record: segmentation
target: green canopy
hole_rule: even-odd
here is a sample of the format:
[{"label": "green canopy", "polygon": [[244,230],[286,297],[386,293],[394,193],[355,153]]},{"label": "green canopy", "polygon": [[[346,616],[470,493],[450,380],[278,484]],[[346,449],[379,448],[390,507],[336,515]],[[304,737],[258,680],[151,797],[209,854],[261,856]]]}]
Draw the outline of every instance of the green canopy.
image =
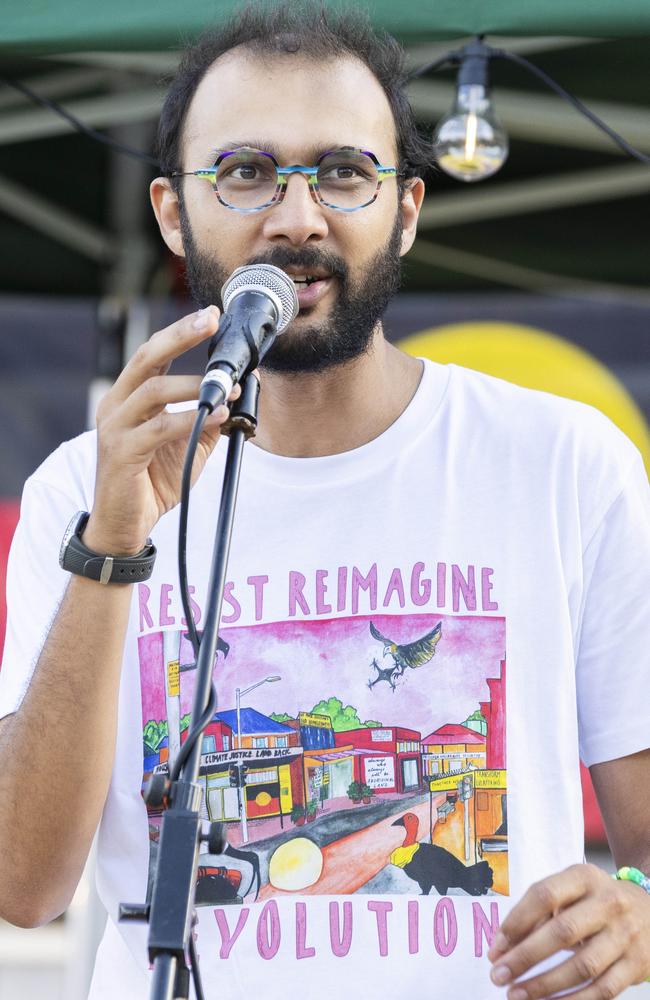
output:
[{"label": "green canopy", "polygon": [[[36,55],[83,50],[156,50],[173,48],[208,25],[222,21],[242,4],[237,0],[73,0],[27,0],[21,3],[4,0],[0,33],[0,52]],[[507,35],[552,35],[606,37],[631,37],[650,32],[650,3],[646,0],[420,0],[411,4],[401,4],[391,0],[369,0],[364,4],[331,1],[332,7],[361,6],[368,9],[375,24],[385,28],[407,42],[447,39],[481,33]]]}]

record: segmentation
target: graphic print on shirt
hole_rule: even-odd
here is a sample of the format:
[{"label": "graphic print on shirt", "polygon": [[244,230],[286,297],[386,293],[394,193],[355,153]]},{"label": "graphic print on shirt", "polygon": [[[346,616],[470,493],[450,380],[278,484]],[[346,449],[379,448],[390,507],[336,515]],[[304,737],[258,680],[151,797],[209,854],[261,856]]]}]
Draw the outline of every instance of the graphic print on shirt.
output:
[{"label": "graphic print on shirt", "polygon": [[[229,846],[222,856],[201,854],[196,903],[212,905],[290,894],[341,894],[482,895],[509,894],[505,727],[505,618],[422,614],[375,615],[222,628],[214,675],[219,697],[218,709],[204,733],[200,769],[206,819],[225,822]],[[139,639],[143,713],[144,785],[154,772],[167,773],[188,734],[194,685],[195,657],[184,630],[147,633]],[[155,861],[161,814],[149,809],[151,864]]]}]

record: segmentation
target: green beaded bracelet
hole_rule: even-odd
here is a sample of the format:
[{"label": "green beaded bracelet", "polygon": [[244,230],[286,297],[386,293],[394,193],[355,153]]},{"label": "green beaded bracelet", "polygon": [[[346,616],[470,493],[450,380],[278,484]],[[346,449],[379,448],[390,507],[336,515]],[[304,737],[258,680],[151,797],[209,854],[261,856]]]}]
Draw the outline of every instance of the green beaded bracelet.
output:
[{"label": "green beaded bracelet", "polygon": [[637,868],[625,866],[619,869],[613,876],[615,879],[635,882],[650,895],[650,877],[646,876]]},{"label": "green beaded bracelet", "polygon": [[[637,868],[625,866],[619,869],[612,877],[619,880],[631,881],[637,884],[650,895],[650,877],[645,875]],[[645,981],[650,983],[650,977]]]}]

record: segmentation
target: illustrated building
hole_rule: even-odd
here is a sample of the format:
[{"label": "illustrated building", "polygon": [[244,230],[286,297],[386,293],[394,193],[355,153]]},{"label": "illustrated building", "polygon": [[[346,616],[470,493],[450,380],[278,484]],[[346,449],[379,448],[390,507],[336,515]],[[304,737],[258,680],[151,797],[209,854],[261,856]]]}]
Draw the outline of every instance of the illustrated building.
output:
[{"label": "illustrated building", "polygon": [[480,702],[480,712],[486,723],[486,735],[461,724],[445,724],[422,741],[425,777],[437,812],[437,820],[433,833],[433,842],[449,850],[466,863],[487,859],[493,872],[493,890],[507,894],[509,884],[505,733],[505,689],[506,659],[500,661],[498,676],[485,679],[491,700]]},{"label": "illustrated building", "polygon": [[351,751],[354,761],[354,780],[367,785],[376,793],[407,792],[419,789],[422,783],[421,750],[421,734],[417,731],[401,727],[383,727],[365,727],[335,734],[336,746]]},{"label": "illustrated building", "polygon": [[472,729],[460,724],[446,724],[431,733],[422,740],[423,758],[423,770],[425,777],[435,777],[456,772],[461,773],[470,769],[486,768],[486,737]]},{"label": "illustrated building", "polygon": [[354,766],[354,756],[351,745],[340,747],[336,745],[336,738],[330,717],[312,713],[301,712],[296,721],[304,754],[304,776],[307,801],[324,802],[329,799],[346,798],[349,786],[353,780]]},{"label": "illustrated building", "polygon": [[248,820],[277,816],[289,816],[294,803],[304,804],[302,752],[299,733],[251,708],[242,708],[239,714],[240,732],[237,728],[237,713],[234,709],[218,712],[205,730],[200,765],[200,780],[205,783],[205,801],[208,817],[212,820],[235,821],[240,819],[239,810],[240,792],[230,784],[230,766],[236,762],[244,762],[247,768],[242,798]]}]

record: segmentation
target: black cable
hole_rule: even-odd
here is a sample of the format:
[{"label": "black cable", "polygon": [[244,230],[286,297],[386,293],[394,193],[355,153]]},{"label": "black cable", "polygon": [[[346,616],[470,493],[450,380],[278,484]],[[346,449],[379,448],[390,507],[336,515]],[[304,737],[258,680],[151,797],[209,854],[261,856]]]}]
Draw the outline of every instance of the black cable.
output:
[{"label": "black cable", "polygon": [[181,771],[187,760],[193,747],[205,728],[212,719],[217,705],[217,693],[213,683],[211,689],[209,698],[205,709],[203,713],[199,718],[198,722],[192,722],[188,735],[181,748],[175,762],[170,778],[172,784],[179,779]]},{"label": "black cable", "polygon": [[560,96],[564,98],[589,120],[612,139],[622,150],[632,157],[646,164],[650,164],[650,157],[639,151],[605,123],[578,98],[565,89],[544,71],[533,63],[518,54],[499,49],[490,49],[490,56],[506,59],[526,68]]},{"label": "black cable", "polygon": [[[182,474],[179,519],[178,546],[178,565],[181,600],[187,627],[188,636],[194,652],[195,660],[198,659],[200,640],[191,606],[187,572],[187,533],[192,471],[195,454],[204,423],[210,411],[207,406],[199,406],[187,447]],[[193,721],[185,741],[176,759],[170,778],[172,782],[177,781],[184,765],[193,747],[206,725],[210,722],[217,705],[217,694],[213,685],[208,703],[203,714],[197,722]]]},{"label": "black cable", "polygon": [[178,565],[182,606],[187,624],[188,635],[193,648],[195,661],[198,657],[200,641],[191,607],[187,574],[187,532],[192,470],[195,455],[203,425],[210,411],[206,406],[200,406],[197,412],[196,419],[188,442],[182,474],[180,504],[178,546]]},{"label": "black cable", "polygon": [[[196,451],[205,420],[211,411],[207,406],[199,406],[187,447],[182,474],[179,521],[178,550],[178,563],[181,597],[189,638],[193,648],[195,659],[198,659],[200,640],[191,607],[187,573],[187,532],[192,471]],[[212,684],[207,704],[200,718],[193,721],[185,741],[175,761],[170,777],[172,785],[179,780],[182,770],[198,739],[200,739],[207,724],[211,721],[217,706],[217,693],[214,684]],[[192,930],[189,941],[190,970],[197,1000],[205,1000],[197,951]]]},{"label": "black cable", "polygon": [[115,150],[140,160],[160,170],[160,165],[158,160],[151,156],[114,140],[108,136],[86,125],[72,114],[56,102],[41,96],[19,81],[0,76],[0,81],[6,85],[13,88],[25,96],[34,103],[54,112],[72,125],[75,130]]},{"label": "black cable", "polygon": [[407,81],[413,80],[423,75],[428,72],[432,72],[442,68],[447,64],[454,66],[458,64],[461,55],[460,51],[451,51],[442,57],[411,72],[407,76]]},{"label": "black cable", "polygon": [[193,932],[191,932],[189,942],[189,951],[191,967],[191,973],[194,985],[196,996],[196,1000],[205,1000],[205,995],[203,991],[203,987],[200,973],[200,969]]}]

